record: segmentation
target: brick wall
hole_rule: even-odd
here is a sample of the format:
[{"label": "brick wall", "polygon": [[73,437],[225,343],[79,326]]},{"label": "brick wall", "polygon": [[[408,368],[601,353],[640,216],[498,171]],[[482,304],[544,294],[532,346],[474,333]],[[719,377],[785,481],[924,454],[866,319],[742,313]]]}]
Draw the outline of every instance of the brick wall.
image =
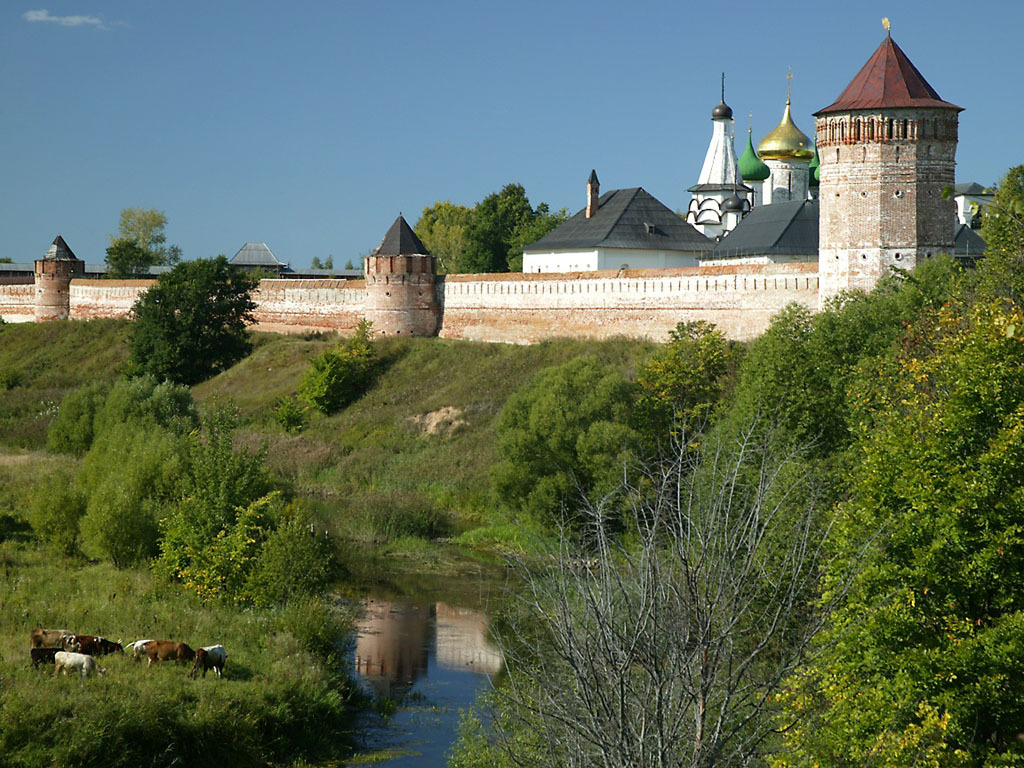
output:
[{"label": "brick wall", "polygon": [[0,316],[6,322],[28,322],[34,320],[35,295],[34,278],[4,278],[0,286]]},{"label": "brick wall", "polygon": [[72,281],[70,288],[70,315],[72,319],[114,318],[127,316],[136,301],[156,281],[147,279],[118,280],[96,279],[77,279]]},{"label": "brick wall", "polygon": [[336,279],[308,280],[270,279],[261,281],[253,299],[257,302],[256,319],[256,329],[278,332],[345,331],[353,329],[364,315],[366,294],[365,281]]}]

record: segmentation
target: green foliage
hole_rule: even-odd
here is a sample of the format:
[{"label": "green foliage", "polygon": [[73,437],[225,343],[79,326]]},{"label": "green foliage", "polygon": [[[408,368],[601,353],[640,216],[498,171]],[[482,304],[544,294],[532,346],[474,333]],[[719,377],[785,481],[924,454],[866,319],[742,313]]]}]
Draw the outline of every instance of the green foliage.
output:
[{"label": "green foliage", "polygon": [[363,319],[359,325],[354,336],[346,340],[333,349],[327,350],[310,360],[310,368],[303,377],[298,392],[299,397],[313,407],[326,414],[337,412],[363,395],[373,381],[377,366],[377,356],[370,336],[371,324]]},{"label": "green foliage", "polygon": [[106,250],[106,261],[107,269],[106,276],[110,278],[130,278],[148,274],[149,267],[153,265],[152,256],[134,241],[117,237]]},{"label": "green foliage", "polygon": [[62,401],[56,417],[50,426],[47,439],[47,447],[50,451],[80,456],[84,455],[91,445],[94,437],[94,423],[96,415],[105,402],[111,387],[105,382],[96,382],[68,393]]},{"label": "green foliage", "polygon": [[256,279],[231,268],[224,256],[211,260],[199,260],[180,263],[170,272],[160,276],[156,284],[138,300],[132,310],[134,321],[131,326],[132,372],[149,374],[183,384],[194,384],[229,366],[249,353],[251,346],[244,326],[252,322],[255,305],[250,295],[257,283]]},{"label": "green foliage", "polygon": [[639,435],[629,426],[634,388],[617,370],[588,355],[542,371],[508,399],[496,424],[496,442],[499,461],[493,471],[494,491],[500,503],[516,511],[520,510],[544,523],[558,523],[561,512],[567,512],[585,496],[606,494],[617,487]]},{"label": "green foliage", "polygon": [[452,273],[464,271],[460,266],[463,260],[466,248],[466,229],[473,215],[472,210],[461,205],[454,204],[449,201],[439,201],[425,208],[414,228],[416,234],[436,259],[439,273]]},{"label": "green foliage", "polygon": [[278,424],[288,433],[299,433],[306,424],[306,408],[295,396],[285,396],[278,399],[274,408],[274,417]]},{"label": "green foliage", "polygon": [[841,295],[815,316],[802,306],[791,305],[775,316],[765,334],[753,342],[741,366],[733,416],[741,423],[750,423],[756,414],[766,415],[779,423],[795,445],[812,446],[812,452],[819,457],[829,456],[849,443],[849,416],[846,393],[851,374],[861,360],[880,353],[894,343],[903,328],[923,311],[938,307],[960,291],[960,269],[946,256],[921,263],[912,274],[898,273],[883,279],[871,294],[855,293]]},{"label": "green foliage", "polygon": [[88,501],[85,514],[81,521],[82,550],[91,557],[110,560],[116,567],[127,567],[147,559],[156,553],[158,531],[157,522],[167,505],[178,496],[184,462],[185,445],[182,438],[165,428],[125,422],[106,429],[97,435],[79,473],[78,484]]},{"label": "green foliage", "polygon": [[121,379],[111,388],[101,408],[96,411],[94,422],[95,435],[122,424],[130,423],[143,427],[155,426],[165,428],[177,434],[186,434],[199,427],[199,415],[190,391],[187,387],[166,381],[159,383],[155,377],[146,375],[132,379]]},{"label": "green foliage", "polygon": [[643,363],[637,373],[637,405],[638,419],[649,438],[666,436],[674,430],[687,435],[704,427],[721,396],[724,376],[728,369],[732,355],[732,349],[722,333],[711,324],[701,321],[679,323],[670,333],[670,342]]},{"label": "green foliage", "polygon": [[406,491],[393,491],[389,492],[370,494],[362,505],[362,512],[366,517],[370,528],[376,538],[391,541],[405,537],[432,539],[447,535],[451,529],[451,524],[447,515],[422,494]]},{"label": "green foliage", "polygon": [[28,511],[28,520],[37,536],[48,545],[63,555],[74,555],[80,553],[80,540],[79,527],[80,521],[86,510],[86,500],[75,487],[70,473],[57,473],[49,476],[34,489]]},{"label": "green foliage", "polygon": [[996,187],[993,201],[983,212],[981,235],[986,242],[985,255],[979,266],[981,289],[991,296],[1006,297],[1019,304],[1024,303],[1024,164],[1011,168]]},{"label": "green foliage", "polygon": [[550,214],[547,204],[542,203],[535,209],[531,206],[522,185],[513,183],[505,186],[500,192],[489,195],[476,205],[464,234],[465,247],[464,256],[458,264],[460,271],[482,273],[506,272],[521,267],[522,246],[544,235],[568,217],[564,210],[556,214]]},{"label": "green foliage", "polygon": [[328,256],[326,260],[321,261],[319,257],[313,257],[311,264],[311,269],[333,269],[333,256]]},{"label": "green foliage", "polygon": [[333,546],[325,536],[316,532],[308,515],[296,508],[289,509],[267,538],[248,580],[246,591],[257,605],[277,605],[308,596],[320,594],[328,588],[337,575],[337,565]]},{"label": "green foliage", "polygon": [[789,708],[807,722],[786,736],[793,755],[780,765],[861,765],[868,755],[884,764],[909,765],[922,756],[936,765],[1012,765],[1024,759],[1024,748],[1017,735],[1024,720],[1024,605],[1020,604],[1024,588],[1024,388],[1024,313],[1016,306],[983,300],[971,308],[953,303],[915,322],[892,352],[864,362],[850,393],[857,441],[849,464],[851,496],[838,510],[835,559],[829,569],[829,589],[834,595],[846,588],[838,573],[865,558],[831,630],[822,660],[793,682]]},{"label": "green foliage", "polygon": [[[135,248],[130,248],[142,262],[134,261],[136,265],[143,262],[143,266],[172,266],[180,262],[181,250],[177,245],[165,246],[166,236],[164,230],[167,223],[166,213],[156,209],[130,208],[122,208],[120,215],[118,235],[110,237],[112,246],[125,247],[128,243]],[[108,266],[112,266],[109,260],[110,249],[108,249]],[[131,273],[114,276],[130,276]]]}]

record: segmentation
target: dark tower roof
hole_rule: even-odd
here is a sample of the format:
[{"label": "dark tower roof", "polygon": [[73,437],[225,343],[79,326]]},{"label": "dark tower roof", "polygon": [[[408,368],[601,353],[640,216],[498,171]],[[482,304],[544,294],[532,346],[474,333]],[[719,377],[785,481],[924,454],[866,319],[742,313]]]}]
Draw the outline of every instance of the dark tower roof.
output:
[{"label": "dark tower roof", "polygon": [[596,170],[592,169],[591,173],[588,179],[588,184],[599,185],[599,181],[596,172]]},{"label": "dark tower roof", "polygon": [[937,93],[888,34],[881,44],[834,103],[816,112],[816,116],[834,112],[867,109],[892,108],[940,108],[962,110],[962,108],[941,99]]},{"label": "dark tower roof", "polygon": [[65,261],[78,260],[76,256],[64,240],[61,235],[57,235],[43,257],[44,260],[61,260]]},{"label": "dark tower roof", "polygon": [[402,215],[398,216],[387,232],[381,242],[372,254],[374,256],[423,255],[429,255],[429,252],[408,224]]}]

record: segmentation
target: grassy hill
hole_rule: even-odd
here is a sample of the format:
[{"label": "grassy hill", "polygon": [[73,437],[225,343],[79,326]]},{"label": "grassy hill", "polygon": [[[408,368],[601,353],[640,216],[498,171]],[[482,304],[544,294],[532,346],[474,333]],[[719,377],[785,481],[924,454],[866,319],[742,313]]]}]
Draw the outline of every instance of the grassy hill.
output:
[{"label": "grassy hill", "polygon": [[[254,448],[266,447],[269,464],[317,508],[320,516],[344,538],[380,540],[408,535],[439,536],[494,522],[489,495],[489,470],[494,461],[494,423],[508,396],[540,369],[583,355],[595,355],[631,375],[637,364],[653,350],[654,344],[625,339],[605,341],[554,340],[527,347],[436,339],[382,339],[375,343],[383,363],[381,376],[362,398],[333,417],[312,414],[302,432],[289,435],[273,418],[277,400],[294,394],[311,357],[339,342],[335,335],[294,336],[254,333],[254,352],[239,364],[194,388],[195,397],[202,404],[230,401],[238,408],[243,422],[239,440]],[[0,444],[10,448],[41,450],[45,445],[46,431],[62,397],[70,390],[97,380],[114,380],[128,356],[126,321],[88,321],[4,326],[0,331]]]}]

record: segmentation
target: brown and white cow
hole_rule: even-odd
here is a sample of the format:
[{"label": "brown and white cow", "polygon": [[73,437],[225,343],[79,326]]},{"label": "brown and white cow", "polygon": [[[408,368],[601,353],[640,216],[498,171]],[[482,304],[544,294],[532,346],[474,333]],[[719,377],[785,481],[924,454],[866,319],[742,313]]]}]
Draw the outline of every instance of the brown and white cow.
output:
[{"label": "brown and white cow", "polygon": [[182,663],[194,660],[195,653],[187,644],[180,642],[155,640],[145,644],[144,648],[148,659],[147,667],[158,661],[175,661]]},{"label": "brown and white cow", "polygon": [[74,635],[67,629],[47,629],[35,628],[30,631],[30,642],[32,648],[63,648],[65,639]]},{"label": "brown and white cow", "polygon": [[194,680],[197,669],[202,669],[202,677],[205,677],[207,671],[212,668],[218,677],[222,676],[223,668],[226,661],[226,652],[223,645],[220,644],[201,648],[196,651],[192,670],[189,676]]},{"label": "brown and white cow", "polygon": [[67,641],[69,649],[81,653],[95,656],[108,654],[117,652],[124,653],[124,649],[122,645],[100,636],[82,635],[76,635]]}]

